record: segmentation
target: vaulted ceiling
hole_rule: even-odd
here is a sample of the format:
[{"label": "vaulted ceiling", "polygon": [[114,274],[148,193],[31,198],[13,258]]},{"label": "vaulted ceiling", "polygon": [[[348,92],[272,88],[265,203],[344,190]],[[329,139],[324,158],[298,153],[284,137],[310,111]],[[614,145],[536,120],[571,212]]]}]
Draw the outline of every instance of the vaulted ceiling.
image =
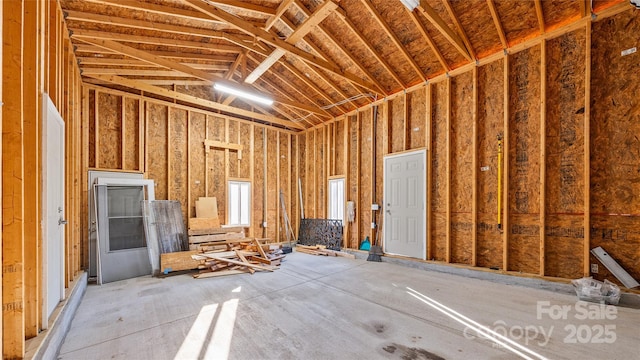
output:
[{"label": "vaulted ceiling", "polygon": [[[62,0],[62,5],[84,81],[164,98],[169,98],[217,111],[297,130],[304,129],[343,115],[383,97],[402,91],[463,66],[493,55],[587,17],[629,2],[621,0],[421,0],[415,10],[410,11],[398,0],[220,0]],[[214,91],[212,85],[217,82],[227,82],[254,92],[267,94],[276,101],[272,106],[265,106]]]}]

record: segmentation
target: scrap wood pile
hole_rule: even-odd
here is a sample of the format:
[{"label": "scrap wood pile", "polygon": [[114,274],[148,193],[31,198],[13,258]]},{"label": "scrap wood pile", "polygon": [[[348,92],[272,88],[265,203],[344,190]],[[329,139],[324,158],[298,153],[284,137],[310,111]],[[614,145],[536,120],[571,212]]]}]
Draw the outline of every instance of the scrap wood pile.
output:
[{"label": "scrap wood pile", "polygon": [[355,259],[355,255],[347,253],[346,252],[327,249],[326,245],[319,245],[312,246],[297,244],[296,247],[296,251],[309,254],[323,256],[335,256],[344,257],[348,258]]}]

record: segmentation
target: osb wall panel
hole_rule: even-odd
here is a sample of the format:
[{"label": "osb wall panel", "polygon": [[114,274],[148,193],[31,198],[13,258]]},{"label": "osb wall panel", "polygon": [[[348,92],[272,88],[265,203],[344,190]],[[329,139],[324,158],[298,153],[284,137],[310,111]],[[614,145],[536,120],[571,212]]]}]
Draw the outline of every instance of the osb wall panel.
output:
[{"label": "osb wall panel", "polygon": [[442,261],[446,260],[447,245],[446,240],[446,229],[448,225],[446,217],[448,172],[447,169],[447,135],[449,131],[446,120],[448,112],[448,87],[447,82],[440,82],[432,86],[432,153],[431,206],[433,218],[431,220],[431,253],[433,259]]},{"label": "osb wall panel", "polygon": [[372,153],[372,109],[368,109],[360,113],[360,122],[361,134],[360,151],[361,157],[359,173],[360,195],[360,201],[357,206],[360,210],[358,218],[360,222],[360,233],[358,239],[362,240],[367,236],[371,236],[371,219],[372,189],[372,168],[373,164]]},{"label": "osb wall panel", "polygon": [[195,201],[200,197],[205,197],[205,156],[204,143],[206,132],[206,115],[198,112],[191,112],[189,122],[189,157],[190,189],[191,195],[190,208],[191,217],[195,217]]},{"label": "osb wall panel", "polygon": [[426,88],[422,88],[408,94],[410,112],[409,112],[408,135],[409,140],[408,149],[412,149],[421,148],[426,146],[426,132],[425,119],[427,110],[425,105],[426,103]]},{"label": "osb wall panel", "polygon": [[280,215],[277,221],[280,228],[280,241],[286,241],[286,229],[284,226],[284,215],[281,208],[281,203],[279,195],[280,190],[282,190],[284,194],[285,206],[287,214],[291,214],[290,204],[292,199],[290,191],[290,182],[289,177],[291,168],[289,154],[289,134],[282,133],[276,134],[279,138],[278,156],[279,160],[279,182],[278,193],[276,197],[274,205],[280,210]]},{"label": "osb wall panel", "polygon": [[298,185],[298,177],[300,176],[299,165],[299,157],[296,150],[299,148],[299,135],[291,135],[290,138],[291,159],[290,157],[291,171],[291,180],[289,186],[289,193],[291,206],[286,210],[294,233],[297,234],[299,213],[299,208],[298,204],[299,200]]},{"label": "osb wall panel", "polygon": [[268,224],[267,233],[267,238],[276,239],[277,230],[280,226],[279,220],[277,214],[279,204],[278,165],[279,152],[278,141],[278,135],[275,130],[267,129],[267,154],[266,158],[267,162],[267,220]]},{"label": "osb wall panel", "polygon": [[[348,172],[349,180],[349,188],[347,192],[347,200],[355,202],[355,214],[357,219],[361,210],[358,203],[358,179],[359,175],[358,162],[359,155],[358,146],[358,139],[360,136],[359,121],[357,116],[348,116],[349,126],[349,144],[350,152]],[[359,243],[358,238],[359,234],[356,230],[358,222],[356,221],[349,226],[348,243],[348,247],[358,247]]]},{"label": "osb wall panel", "polygon": [[334,175],[345,175],[345,169],[344,165],[345,159],[345,144],[344,135],[345,131],[344,126],[345,120],[341,120],[334,123],[336,136],[334,140],[335,148],[335,171]]},{"label": "osb wall panel", "polygon": [[[376,151],[375,164],[376,168],[375,187],[375,197],[374,202],[381,205],[381,210],[376,213],[377,219],[375,219],[378,225],[377,229],[378,233],[377,236],[382,238],[383,234],[382,232],[383,214],[385,205],[383,200],[384,172],[383,166],[384,162],[384,155],[386,155],[385,142],[385,134],[384,130],[385,128],[383,112],[385,105],[378,105],[378,118],[375,129]],[[381,244],[380,240],[378,244]]]},{"label": "osb wall panel", "polygon": [[509,87],[510,91],[509,98],[509,162],[506,167],[509,172],[508,204],[510,215],[508,262],[508,270],[535,273],[539,272],[540,244],[539,230],[540,160],[540,86],[541,82],[540,65],[540,47],[536,46],[512,55],[510,59]]},{"label": "osb wall panel", "polygon": [[122,137],[121,127],[122,123],[122,97],[117,95],[105,93],[99,93],[97,97],[99,118],[98,124],[99,144],[100,150],[98,167],[104,169],[122,169],[122,149],[121,145]]},{"label": "osb wall panel", "polygon": [[[239,178],[239,174],[238,151],[227,151],[228,154],[229,168],[228,167],[229,177],[234,178]],[[238,137],[239,133],[238,128],[238,122],[233,120],[228,120],[228,138],[224,141],[234,144],[239,144],[239,140]]]},{"label": "osb wall panel", "polygon": [[137,99],[125,98],[125,157],[124,170],[139,170],[139,150],[140,146],[139,141],[139,109],[140,101]]},{"label": "osb wall panel", "polygon": [[88,168],[96,168],[95,157],[96,148],[95,137],[96,124],[95,103],[95,91],[90,89],[89,94],[89,130],[89,134],[88,143],[89,147],[88,152],[89,161]]},{"label": "osb wall panel", "polygon": [[546,45],[547,52],[546,93],[546,191],[545,206],[547,215],[545,227],[545,275],[568,278],[576,278],[581,276],[583,271],[583,256],[580,250],[584,240],[584,142],[585,82],[585,54],[586,36],[583,28],[548,41]]},{"label": "osb wall panel", "polygon": [[167,174],[167,140],[167,122],[168,110],[167,106],[150,102],[147,102],[148,126],[148,144],[151,144],[147,148],[148,157],[147,162],[147,177],[154,180],[156,186],[155,193],[156,200],[168,200],[167,188],[168,184]]},{"label": "osb wall panel", "polygon": [[[218,148],[210,148],[208,155],[207,175],[208,179],[208,196],[217,198],[217,204],[226,204],[226,190],[225,167],[225,150]],[[225,119],[218,117],[208,115],[207,139],[221,141],[225,141]],[[227,221],[226,214],[226,206],[218,206],[218,215],[224,225]]]},{"label": "osb wall panel", "polygon": [[251,137],[252,125],[245,123],[239,123],[239,127],[237,143],[243,146],[243,155],[241,160],[238,160],[238,170],[237,177],[242,178],[250,178],[251,172]]},{"label": "osb wall panel", "polygon": [[[307,190],[308,190],[306,185],[307,183],[308,173],[306,155],[306,134],[296,135],[297,141],[297,148],[298,150],[297,155],[298,177],[296,180],[295,188],[296,190],[296,196],[298,200],[299,208],[297,213],[296,218],[301,218],[302,213],[304,210],[306,218],[306,212],[308,205],[304,200],[304,196]],[[302,191],[302,199],[300,199],[300,191]],[[301,183],[302,189],[299,188]],[[293,230],[299,230],[298,228]],[[302,200],[302,203],[299,202]]]},{"label": "osb wall panel", "polygon": [[306,185],[303,189],[303,194],[305,201],[305,218],[316,218],[315,204],[315,186],[317,186],[317,172],[319,171],[318,167],[322,167],[317,161],[317,152],[315,151],[316,143],[315,131],[311,131],[307,133],[305,155],[307,159],[306,163],[307,167]]},{"label": "osb wall panel", "polygon": [[477,68],[477,75],[477,110],[477,121],[478,161],[477,165],[480,169],[477,174],[477,265],[481,267],[503,268],[503,245],[502,236],[497,226],[497,180],[498,176],[497,165],[497,137],[504,134],[503,120],[504,116],[504,64],[502,59]]},{"label": "osb wall panel", "polygon": [[591,178],[591,248],[601,246],[635,278],[640,280],[640,238],[638,234],[640,227],[640,147],[640,110],[637,96],[640,92],[640,52],[621,57],[621,50],[639,46],[637,35],[640,31],[640,13],[636,11],[628,11],[593,24],[592,40],[591,119],[591,160],[590,164]]},{"label": "osb wall panel", "polygon": [[405,127],[405,100],[404,96],[399,96],[388,102],[388,106],[390,107],[389,132],[389,139],[391,151],[392,153],[397,152],[404,151]]},{"label": "osb wall panel", "polygon": [[183,214],[183,219],[187,219],[187,203],[188,191],[187,174],[189,162],[187,148],[188,148],[187,139],[187,111],[183,109],[170,108],[169,115],[169,119],[170,125],[169,129],[170,139],[169,151],[170,157],[169,167],[170,171],[169,186],[169,198],[180,201]]},{"label": "osb wall panel", "polygon": [[254,130],[254,168],[255,166],[252,188],[253,195],[252,198],[252,225],[255,236],[262,237],[266,237],[265,229],[262,226],[262,222],[267,220],[263,216],[264,192],[264,184],[265,180],[263,168],[264,164],[264,156],[263,141],[264,139],[263,128],[256,127]]},{"label": "osb wall panel", "polygon": [[450,175],[451,209],[452,216],[451,223],[451,261],[457,263],[472,264],[472,225],[471,216],[473,195],[472,190],[474,180],[472,170],[473,146],[473,77],[471,72],[467,72],[452,79],[451,84],[451,127],[450,131],[451,141],[451,164]]},{"label": "osb wall panel", "polygon": [[324,127],[315,130],[315,160],[317,165],[315,174],[316,178],[316,182],[314,191],[315,199],[315,218],[326,218],[326,207],[327,199],[326,190],[327,186],[326,171],[326,150],[325,145],[326,139]]}]

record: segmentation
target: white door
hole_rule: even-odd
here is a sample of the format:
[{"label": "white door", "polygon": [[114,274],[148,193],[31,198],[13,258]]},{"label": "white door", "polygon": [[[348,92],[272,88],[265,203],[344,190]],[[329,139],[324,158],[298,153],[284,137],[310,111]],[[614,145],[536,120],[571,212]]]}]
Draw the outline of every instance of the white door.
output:
[{"label": "white door", "polygon": [[422,259],[426,259],[426,172],[425,168],[426,158],[426,150],[387,156],[384,160],[384,228],[383,249],[385,253],[393,254]]},{"label": "white door", "polygon": [[43,94],[42,118],[43,128],[43,207],[43,288],[45,292],[42,316],[43,328],[47,328],[49,317],[60,301],[64,299],[64,227],[65,223],[64,214],[64,123],[60,115],[47,94]]}]

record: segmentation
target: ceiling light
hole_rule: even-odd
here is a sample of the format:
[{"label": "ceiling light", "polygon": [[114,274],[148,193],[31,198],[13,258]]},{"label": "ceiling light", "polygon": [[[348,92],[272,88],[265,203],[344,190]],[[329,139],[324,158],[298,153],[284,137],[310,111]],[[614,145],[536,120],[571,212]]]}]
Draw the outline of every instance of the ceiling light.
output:
[{"label": "ceiling light", "polygon": [[223,92],[239,97],[257,102],[269,106],[273,104],[274,100],[261,95],[253,93],[247,91],[218,82],[214,83],[214,89]]},{"label": "ceiling light", "polygon": [[409,11],[413,11],[415,8],[419,6],[419,0],[400,0],[402,3]]}]

